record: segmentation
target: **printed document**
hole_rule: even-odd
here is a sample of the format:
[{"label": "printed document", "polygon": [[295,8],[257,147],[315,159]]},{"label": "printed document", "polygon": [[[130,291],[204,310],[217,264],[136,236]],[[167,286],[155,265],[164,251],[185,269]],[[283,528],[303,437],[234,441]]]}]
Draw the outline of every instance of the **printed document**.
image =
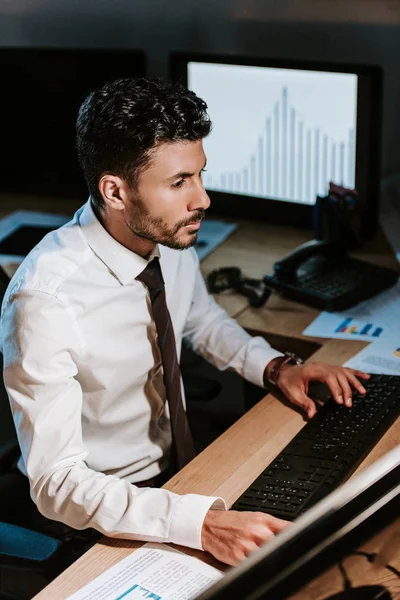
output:
[{"label": "printed document", "polygon": [[309,336],[331,338],[358,340],[368,342],[375,342],[382,339],[395,330],[400,331],[400,322],[399,318],[400,308],[400,283],[398,282],[395,286],[370,299],[363,302],[352,308],[342,312],[323,312],[304,330],[303,335]]},{"label": "printed document", "polygon": [[382,340],[369,345],[345,363],[344,366],[364,371],[369,373],[373,373],[393,375],[400,375],[400,331],[398,334],[388,335]]},{"label": "printed document", "polygon": [[143,599],[158,600],[189,600],[194,599],[222,577],[223,573],[195,558],[173,549],[163,544],[157,544],[147,543],[85,586],[75,594],[69,596],[67,600],[135,600]]}]

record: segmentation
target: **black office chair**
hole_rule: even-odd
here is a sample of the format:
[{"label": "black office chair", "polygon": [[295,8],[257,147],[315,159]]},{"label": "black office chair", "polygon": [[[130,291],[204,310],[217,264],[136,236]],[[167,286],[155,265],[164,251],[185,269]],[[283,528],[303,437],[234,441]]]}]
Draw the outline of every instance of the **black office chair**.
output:
[{"label": "black office chair", "polygon": [[[3,357],[0,352],[0,546],[0,600],[27,600],[37,593],[68,566],[72,561],[69,549],[58,540],[29,529],[32,502],[29,496],[27,483],[15,469],[16,462],[20,454],[19,446],[3,379]],[[0,266],[0,306],[2,301],[9,279]]]}]

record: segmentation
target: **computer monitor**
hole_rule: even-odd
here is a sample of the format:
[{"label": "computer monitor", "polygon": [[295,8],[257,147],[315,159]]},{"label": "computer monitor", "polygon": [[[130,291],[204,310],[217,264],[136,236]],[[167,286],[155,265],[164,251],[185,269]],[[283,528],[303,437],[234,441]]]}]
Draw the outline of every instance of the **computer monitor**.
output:
[{"label": "computer monitor", "polygon": [[357,189],[365,211],[363,224],[366,235],[372,235],[376,228],[379,192],[380,163],[382,73],[380,67],[290,60],[262,59],[196,54],[176,53],[171,55],[171,78],[184,84],[205,100],[215,128],[204,142],[208,161],[203,181],[211,197],[213,211],[229,215],[311,227],[313,207],[317,195],[327,195],[329,180],[344,187]]},{"label": "computer monitor", "polygon": [[363,472],[337,489],[297,519],[290,527],[266,544],[238,566],[229,570],[223,578],[196,599],[198,600],[226,600],[236,598],[243,600],[285,600],[311,580],[399,518],[400,482],[400,445]]},{"label": "computer monitor", "polygon": [[64,48],[1,47],[0,52],[0,71],[4,85],[0,100],[0,124],[2,135],[2,159],[0,163],[0,193],[85,199],[88,191],[78,162],[75,144],[75,125],[79,107],[87,94],[107,81],[122,77],[144,76],[146,71],[146,58],[143,52],[135,50]]}]

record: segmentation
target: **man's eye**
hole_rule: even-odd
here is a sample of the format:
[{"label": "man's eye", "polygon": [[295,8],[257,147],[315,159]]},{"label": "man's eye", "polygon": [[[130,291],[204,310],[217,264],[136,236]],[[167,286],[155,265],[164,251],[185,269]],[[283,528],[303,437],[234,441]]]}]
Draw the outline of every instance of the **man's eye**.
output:
[{"label": "man's eye", "polygon": [[173,184],[172,183],[172,187],[177,188],[181,187],[185,180],[183,179],[182,179],[177,182]]}]

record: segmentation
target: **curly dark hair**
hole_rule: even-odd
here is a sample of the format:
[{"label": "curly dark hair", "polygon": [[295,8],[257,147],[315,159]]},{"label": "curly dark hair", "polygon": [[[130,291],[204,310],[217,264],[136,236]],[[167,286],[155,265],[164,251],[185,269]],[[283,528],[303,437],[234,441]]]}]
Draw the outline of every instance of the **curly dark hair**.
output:
[{"label": "curly dark hair", "polygon": [[151,80],[142,78],[136,79],[123,78],[112,81],[95,90],[85,99],[80,108],[76,124],[78,157],[93,201],[101,209],[105,205],[98,186],[101,177],[106,173],[112,173],[123,178],[134,188],[137,184],[140,173],[151,160],[151,152],[159,143],[181,141],[197,141],[207,136],[211,130],[212,124],[208,116],[206,103],[193,92],[178,84],[174,84],[157,79]]}]

